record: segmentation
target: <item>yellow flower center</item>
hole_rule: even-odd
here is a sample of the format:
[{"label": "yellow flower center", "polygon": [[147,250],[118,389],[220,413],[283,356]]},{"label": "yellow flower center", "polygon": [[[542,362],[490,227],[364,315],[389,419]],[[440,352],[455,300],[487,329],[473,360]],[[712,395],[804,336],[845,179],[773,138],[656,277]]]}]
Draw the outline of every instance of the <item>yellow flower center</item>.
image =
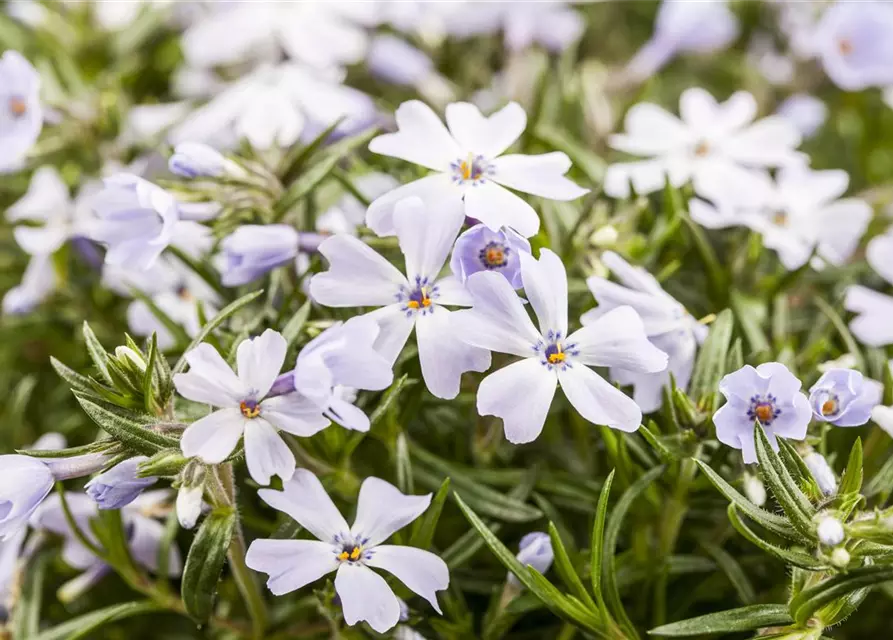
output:
[{"label": "yellow flower center", "polygon": [[16,95],[8,99],[8,108],[13,117],[18,118],[24,115],[27,111],[27,106],[24,100]]},{"label": "yellow flower center", "polygon": [[432,302],[429,296],[429,291],[428,287],[420,287],[410,295],[409,299],[406,304],[409,308],[417,310],[421,308],[426,308],[430,306]]},{"label": "yellow flower center", "polygon": [[838,408],[838,402],[834,399],[827,399],[821,406],[821,412],[823,416],[825,416],[836,413]]},{"label": "yellow flower center", "polygon": [[345,548],[338,556],[339,561],[356,561],[360,558],[362,551],[361,547],[355,545],[350,552]]},{"label": "yellow flower center", "polygon": [[550,364],[556,364],[565,362],[566,358],[565,352],[564,352],[560,343],[556,343],[549,346],[546,350],[546,358]]},{"label": "yellow flower center", "polygon": [[710,152],[710,148],[709,144],[705,141],[700,141],[695,147],[694,154],[699,157],[704,157]]},{"label": "yellow flower center", "polygon": [[756,414],[761,423],[765,423],[769,421],[773,418],[773,410],[772,405],[768,404],[760,404],[756,406],[755,411]]},{"label": "yellow flower center", "polygon": [[253,419],[259,416],[261,411],[260,406],[257,402],[253,401],[242,401],[240,404],[240,410],[243,416],[250,419]]}]

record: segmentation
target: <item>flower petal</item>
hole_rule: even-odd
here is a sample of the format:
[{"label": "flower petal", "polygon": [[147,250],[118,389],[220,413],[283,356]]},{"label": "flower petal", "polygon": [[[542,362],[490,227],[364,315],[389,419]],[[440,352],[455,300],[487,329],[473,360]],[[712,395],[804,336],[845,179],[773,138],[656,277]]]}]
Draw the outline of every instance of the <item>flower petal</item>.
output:
[{"label": "flower petal", "polygon": [[369,143],[369,150],[376,153],[402,159],[438,171],[448,171],[450,164],[462,155],[462,151],[440,119],[429,106],[418,100],[411,100],[400,105],[395,114],[398,128],[397,132],[378,136]]},{"label": "flower petal", "polygon": [[254,392],[253,396],[257,399],[263,398],[269,391],[274,381],[279,374],[285,359],[287,344],[285,338],[278,332],[271,329],[266,329],[261,336],[242,341],[237,348],[237,364],[239,378],[247,389]]},{"label": "flower petal", "polygon": [[286,481],[292,477],[295,469],[295,456],[270,423],[259,417],[248,421],[245,427],[244,440],[247,467],[253,480],[259,484],[265,486],[270,484],[271,477],[275,475]]},{"label": "flower petal", "polygon": [[591,366],[616,367],[638,373],[656,373],[666,369],[668,362],[668,355],[656,347],[648,340],[643,323],[637,312],[631,306],[620,306],[606,313],[567,338],[567,344],[573,344],[579,355],[575,356],[575,360]]},{"label": "flower petal", "polygon": [[392,303],[401,286],[406,286],[406,279],[392,264],[374,250],[360,240],[350,235],[337,235],[327,239],[320,245],[319,250],[329,263],[329,269],[325,272],[313,276],[310,282],[310,294],[314,300],[323,305],[334,307],[382,306]]},{"label": "flower petal", "polygon": [[243,432],[246,419],[237,408],[225,408],[214,412],[194,422],[184,431],[180,442],[181,450],[186,457],[198,457],[205,462],[211,464],[216,464],[221,462],[229,456],[235,448]]},{"label": "flower petal", "polygon": [[429,391],[436,397],[444,399],[454,399],[459,393],[461,374],[470,371],[483,372],[490,367],[490,352],[472,345],[459,338],[450,320],[451,311],[442,306],[434,305],[428,313],[418,316],[416,323],[416,335],[423,378]]},{"label": "flower petal", "polygon": [[480,415],[493,415],[503,419],[506,438],[514,444],[528,443],[536,439],[542,431],[555,392],[557,380],[555,373],[540,363],[539,358],[527,358],[507,366],[489,375],[480,383],[477,399],[477,408]]},{"label": "flower petal", "polygon": [[315,475],[306,469],[297,468],[289,481],[283,483],[283,491],[264,489],[258,491],[259,497],[271,507],[287,514],[320,540],[333,544],[336,536],[349,533],[349,527]]},{"label": "flower petal", "polygon": [[450,131],[464,153],[478,154],[492,159],[501,154],[519,138],[526,127],[527,121],[526,111],[518,104],[513,101],[488,117],[483,116],[477,106],[466,102],[458,102],[447,105],[445,115]]},{"label": "flower petal", "polygon": [[245,396],[246,390],[239,379],[215,348],[207,343],[202,343],[187,353],[185,357],[190,367],[188,372],[174,375],[173,380],[179,394],[191,400],[219,407],[236,407]]},{"label": "flower petal", "polygon": [[426,599],[438,613],[442,613],[435,592],[449,588],[449,571],[445,562],[435,554],[421,549],[407,546],[383,545],[374,548],[371,557],[365,562],[369,566],[385,569],[396,577],[413,592]]},{"label": "flower petal", "polygon": [[639,103],[629,109],[624,120],[625,133],[609,136],[609,145],[614,149],[638,156],[656,156],[665,154],[691,142],[691,134],[683,123],[675,116],[656,104],[648,103]]},{"label": "flower petal", "polygon": [[362,483],[358,498],[356,518],[350,530],[351,534],[364,540],[363,546],[374,547],[418,518],[430,505],[432,495],[406,495],[390,483],[375,477],[368,477]]},{"label": "flower petal", "polygon": [[425,202],[435,202],[445,207],[451,206],[464,211],[464,207],[462,199],[462,189],[454,183],[448,174],[434,174],[409,183],[387,192],[373,200],[366,212],[365,224],[379,236],[391,236],[396,234],[393,216],[395,204],[408,197],[419,197]]},{"label": "flower petal", "polygon": [[844,303],[844,308],[859,315],[851,321],[849,325],[850,329],[859,341],[870,346],[882,346],[893,343],[893,324],[890,320],[893,315],[893,296],[889,296],[860,285],[852,285],[847,288]]},{"label": "flower petal", "polygon": [[398,237],[400,248],[405,257],[407,278],[411,286],[419,279],[427,279],[432,282],[440,272],[456,240],[460,229],[464,222],[464,214],[458,207],[431,203],[427,204],[416,196],[399,201],[394,208],[394,226]]},{"label": "flower petal", "polygon": [[338,399],[332,399],[329,408],[325,414],[328,418],[345,428],[362,432],[368,432],[371,426],[369,417],[359,408],[347,401]]},{"label": "flower petal", "polygon": [[565,201],[577,198],[589,192],[564,176],[571,166],[571,161],[565,153],[559,152],[537,155],[509,155],[498,158],[492,163],[495,171],[492,179],[505,187],[549,199]]},{"label": "flower petal", "polygon": [[310,540],[257,539],[252,542],[245,557],[245,563],[251,569],[268,575],[267,587],[275,595],[279,596],[296,590],[315,581],[323,576],[336,570],[339,564],[337,557],[330,543]]},{"label": "flower petal", "polygon": [[458,306],[463,306],[467,307],[473,304],[471,296],[462,282],[456,275],[450,275],[436,280],[437,292],[437,303],[441,305]]},{"label": "flower petal", "polygon": [[562,388],[569,401],[584,418],[595,424],[602,425],[628,432],[636,431],[642,422],[642,411],[634,401],[586,366],[579,364],[559,371],[558,376]]},{"label": "flower petal", "polygon": [[308,437],[313,435],[329,425],[329,420],[322,415],[322,409],[314,402],[298,393],[290,393],[283,395],[265,399],[260,405],[263,418],[278,429],[299,436]]},{"label": "flower petal", "polygon": [[401,304],[392,304],[365,315],[376,320],[380,328],[380,332],[374,344],[374,349],[379,353],[392,365],[397,359],[403,349],[416,322],[413,314],[404,311]]},{"label": "flower petal", "polygon": [[541,249],[539,260],[534,259],[532,255],[521,254],[521,271],[525,294],[533,307],[539,322],[540,333],[546,337],[550,331],[566,337],[568,324],[567,317],[568,298],[566,270],[560,258],[549,249]]},{"label": "flower petal", "polygon": [[341,601],[345,621],[350,627],[361,621],[367,622],[377,633],[384,633],[398,624],[400,616],[400,607],[399,600],[383,578],[362,564],[340,563],[335,580],[335,588]]},{"label": "flower petal", "polygon": [[540,225],[539,217],[534,209],[525,201],[515,194],[492,181],[486,181],[466,188],[464,193],[465,215],[478,220],[492,230],[496,231],[505,226],[514,230],[524,237],[530,237],[538,233]]},{"label": "flower petal", "polygon": [[472,297],[473,309],[453,312],[450,317],[457,335],[466,343],[493,351],[527,357],[532,356],[534,347],[542,339],[526,311],[523,304],[511,284],[502,275],[492,272],[481,272],[471,275],[466,283],[466,289]]}]

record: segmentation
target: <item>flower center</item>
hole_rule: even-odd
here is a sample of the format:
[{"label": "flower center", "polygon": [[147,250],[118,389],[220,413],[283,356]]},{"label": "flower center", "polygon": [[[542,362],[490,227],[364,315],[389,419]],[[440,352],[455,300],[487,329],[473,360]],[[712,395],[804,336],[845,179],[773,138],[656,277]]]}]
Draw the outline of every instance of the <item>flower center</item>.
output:
[{"label": "flower center", "polygon": [[840,407],[839,398],[837,395],[829,393],[824,401],[821,405],[820,410],[822,416],[832,416],[838,413]]},{"label": "flower center", "polygon": [[397,299],[404,304],[403,310],[408,314],[415,312],[425,313],[433,311],[434,301],[438,296],[438,287],[429,283],[427,278],[417,277],[413,288],[402,287],[400,291],[397,295]]},{"label": "flower center", "polygon": [[778,211],[773,214],[772,220],[774,224],[781,227],[786,227],[788,222],[788,217],[786,212],[782,211]]},{"label": "flower center", "polygon": [[510,248],[500,243],[494,241],[489,243],[479,251],[479,258],[483,266],[489,270],[495,269],[503,267],[507,264]]},{"label": "flower center", "polygon": [[259,416],[262,411],[258,402],[254,400],[243,400],[240,404],[240,410],[243,416],[250,419],[253,419]]},{"label": "flower center", "polygon": [[777,399],[772,394],[768,394],[764,397],[755,394],[750,401],[750,406],[747,413],[748,417],[751,421],[758,420],[764,426],[770,426],[773,421],[782,413],[781,409],[777,408]]},{"label": "flower center", "polygon": [[838,48],[841,54],[846,56],[852,53],[854,49],[853,42],[847,38],[843,38],[838,41]]},{"label": "flower center", "polygon": [[546,348],[544,354],[547,360],[551,364],[556,364],[565,362],[566,358],[566,355],[560,342],[550,344]]},{"label": "flower center", "polygon": [[25,115],[27,111],[27,105],[24,99],[18,96],[13,96],[8,99],[8,109],[13,118],[17,119]]},{"label": "flower center", "polygon": [[194,298],[189,289],[185,286],[180,285],[176,291],[177,296],[182,300],[188,302],[193,302]]},{"label": "flower center", "polygon": [[694,154],[699,157],[703,157],[707,155],[710,151],[710,146],[707,142],[702,140],[697,143],[694,149]]},{"label": "flower center", "polygon": [[562,341],[562,337],[561,332],[557,332],[549,331],[546,337],[547,341],[541,341],[534,347],[534,351],[541,355],[541,363],[550,370],[556,366],[562,370],[572,366],[569,357],[579,355],[575,344]]},{"label": "flower center", "polygon": [[451,163],[452,175],[453,181],[459,184],[471,183],[475,185],[484,182],[493,170],[491,165],[484,156],[478,155],[476,156],[470,153],[465,159],[458,159]]},{"label": "flower center", "polygon": [[343,562],[346,561],[355,562],[361,558],[363,549],[359,546],[353,545],[346,545],[342,547],[342,551],[338,555],[338,559]]}]

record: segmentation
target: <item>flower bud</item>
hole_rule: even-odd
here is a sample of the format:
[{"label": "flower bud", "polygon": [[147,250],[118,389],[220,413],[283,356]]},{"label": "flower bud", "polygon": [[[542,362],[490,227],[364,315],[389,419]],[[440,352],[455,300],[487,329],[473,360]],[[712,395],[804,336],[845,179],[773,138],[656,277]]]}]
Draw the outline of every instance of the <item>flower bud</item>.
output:
[{"label": "flower bud", "polygon": [[193,142],[186,142],[177,145],[168,163],[169,170],[176,175],[190,179],[201,177],[219,177],[223,176],[240,177],[245,175],[245,170],[237,164],[206,144]]},{"label": "flower bud", "polygon": [[822,492],[826,496],[834,496],[837,492],[837,480],[833,471],[830,467],[825,458],[820,454],[813,451],[807,454],[803,459],[805,463]]},{"label": "flower bud", "polygon": [[203,501],[203,491],[206,472],[204,465],[195,460],[185,467],[181,475],[181,479],[176,501],[176,511],[180,525],[185,529],[193,529],[201,513]]},{"label": "flower bud", "polygon": [[127,369],[133,370],[140,374],[144,374],[147,366],[147,364],[143,356],[133,349],[126,346],[119,346],[115,348],[115,356],[119,363]]},{"label": "flower bud", "polygon": [[[530,566],[540,573],[545,573],[553,563],[554,555],[551,540],[548,534],[541,532],[532,532],[525,535],[520,541],[517,559],[522,566]],[[519,582],[515,574],[509,574],[508,582],[514,586],[519,586]]]},{"label": "flower bud", "polygon": [[299,238],[297,233],[291,226],[282,224],[271,225],[244,225],[222,241],[223,257],[220,267],[223,285],[229,287],[246,284],[260,277],[274,268],[291,261],[297,255]]},{"label": "flower bud", "polygon": [[835,567],[842,568],[846,567],[849,564],[851,557],[847,550],[842,547],[836,547],[831,554],[831,562]]},{"label": "flower bud", "polygon": [[606,225],[601,227],[592,234],[590,238],[590,242],[597,247],[609,247],[615,245],[619,238],[619,233],[613,225]]},{"label": "flower bud", "polygon": [[825,516],[819,522],[817,528],[817,533],[819,540],[823,545],[830,546],[835,546],[843,542],[845,535],[844,529],[842,523],[836,518],[832,516]]},{"label": "flower bud", "polygon": [[136,474],[138,478],[148,478],[154,476],[174,476],[179,474],[182,469],[186,466],[188,460],[179,449],[165,449],[156,453],[150,458],[143,458],[137,467]]},{"label": "flower bud", "polygon": [[99,509],[119,509],[135,500],[143,490],[157,481],[155,477],[138,478],[136,474],[138,464],[148,459],[146,456],[137,456],[122,462],[90,480],[85,487],[86,493],[96,502]]},{"label": "flower bud", "polygon": [[55,480],[63,480],[87,476],[100,471],[107,465],[114,455],[109,450],[102,452],[95,452],[71,457],[49,458],[41,458],[40,462],[48,469]]},{"label": "flower bud", "polygon": [[745,473],[743,486],[745,494],[752,503],[757,506],[762,506],[766,503],[767,494],[764,485],[758,477],[749,473]]}]

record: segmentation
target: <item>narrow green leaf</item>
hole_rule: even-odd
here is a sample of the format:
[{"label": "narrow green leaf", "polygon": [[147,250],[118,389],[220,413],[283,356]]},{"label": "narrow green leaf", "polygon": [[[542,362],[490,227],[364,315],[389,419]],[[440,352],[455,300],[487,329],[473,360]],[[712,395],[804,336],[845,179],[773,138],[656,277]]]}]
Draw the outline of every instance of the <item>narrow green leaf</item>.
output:
[{"label": "narrow green leaf", "polygon": [[641,425],[638,431],[654,450],[663,463],[671,463],[679,460],[679,457],[664,444],[659,436],[654,433],[649,427],[654,427],[654,421],[649,421],[649,425]]},{"label": "narrow green leaf", "polygon": [[806,552],[779,547],[762,539],[742,521],[737,512],[738,510],[735,504],[729,504],[728,509],[728,517],[734,528],[745,538],[764,551],[780,559],[787,564],[802,568],[811,571],[822,571],[830,568],[827,564],[821,561],[811,554]]},{"label": "narrow green leaf", "polygon": [[805,624],[814,614],[819,609],[839,598],[845,598],[854,591],[889,581],[893,581],[893,565],[870,565],[853,569],[845,574],[839,574],[817,585],[802,591],[790,603],[789,608],[797,624]]},{"label": "narrow green leaf", "polygon": [[172,374],[180,373],[186,368],[187,364],[185,354],[203,342],[208,335],[228,318],[236,313],[264,293],[262,289],[241,297],[225,307],[200,330],[187,347],[173,369]]},{"label": "narrow green leaf", "polygon": [[196,535],[188,554],[182,577],[182,598],[187,611],[191,616],[200,621],[204,621],[211,615],[213,602],[221,572],[230,546],[236,521],[236,512],[229,508],[218,508],[211,512],[203,521]]},{"label": "narrow green leaf", "polygon": [[776,438],[779,445],[779,457],[791,476],[795,481],[807,494],[821,499],[823,495],[811,472],[793,445],[786,438]]},{"label": "narrow green leaf", "polygon": [[28,640],[78,640],[82,638],[95,637],[90,635],[107,624],[130,617],[163,611],[163,606],[148,601],[132,602],[114,605],[79,616],[30,638]]},{"label": "narrow green leaf", "polygon": [[103,378],[108,384],[113,385],[114,381],[108,369],[108,355],[86,320],[84,321],[82,330],[88,353]]},{"label": "narrow green leaf", "polygon": [[295,343],[309,316],[312,306],[312,302],[308,299],[288,321],[282,331],[282,334],[286,342],[289,347]]},{"label": "narrow green leaf", "polygon": [[812,521],[815,509],[793,479],[778,455],[771,446],[762,426],[756,420],[755,425],[755,445],[761,472],[768,486],[793,526],[803,535],[812,540],[816,539],[816,535]]},{"label": "narrow green leaf", "polygon": [[40,619],[44,581],[51,554],[44,550],[27,562],[20,592],[15,600],[15,605],[12,610],[12,617],[9,625],[13,640],[31,640],[38,634]]},{"label": "narrow green leaf", "polygon": [[154,317],[161,323],[174,339],[176,345],[183,345],[188,343],[190,339],[188,334],[181,324],[173,319],[162,309],[156,304],[152,298],[136,288],[131,288],[131,295],[145,304]]},{"label": "narrow green leaf", "polygon": [[64,458],[88,454],[92,453],[107,452],[114,454],[114,450],[121,449],[116,441],[112,439],[104,439],[85,445],[54,450],[32,449],[15,450],[17,453],[36,458]]},{"label": "narrow green leaf", "polygon": [[730,294],[730,303],[742,332],[746,338],[751,352],[758,353],[770,352],[771,348],[769,341],[761,325],[762,320],[767,316],[765,303],[761,300],[748,298],[733,289]]},{"label": "narrow green leaf", "polygon": [[681,637],[696,636],[754,630],[766,627],[786,625],[791,623],[792,619],[785,605],[762,605],[753,605],[697,617],[660,626],[649,631],[650,635],[665,637]]},{"label": "narrow green leaf", "polygon": [[92,392],[93,385],[88,377],[79,374],[55,358],[51,356],[50,361],[53,368],[60,377],[74,390],[85,392]]},{"label": "narrow green leaf", "polygon": [[286,184],[290,183],[299,174],[305,163],[325,142],[340,124],[343,120],[344,116],[338,118],[312,140],[304,146],[295,145],[289,152],[283,160],[277,173],[282,176],[282,182]]},{"label": "narrow green leaf", "polygon": [[718,386],[721,379],[726,373],[725,369],[734,325],[734,318],[731,310],[727,309],[719,314],[713,323],[698,356],[689,387],[689,394],[697,403],[700,410],[710,414],[715,407],[718,394]]},{"label": "narrow green leaf", "polygon": [[156,401],[155,394],[155,390],[158,385],[158,379],[156,367],[156,359],[159,357],[157,343],[157,334],[153,332],[149,342],[146,371],[144,375],[143,384],[144,407],[148,413],[157,415],[160,411],[160,406]]},{"label": "narrow green leaf", "polygon": [[[700,541],[701,545],[707,553],[716,563],[719,568],[725,573],[743,604],[748,605],[755,601],[756,595],[753,586],[742,568],[735,558],[722,548],[709,540],[704,539]],[[729,509],[734,509],[734,505],[729,505]]]},{"label": "narrow green leaf", "polygon": [[596,610],[596,604],[586,589],[571,561],[557,528],[553,522],[550,521],[548,531],[551,541],[554,557],[554,567],[566,585],[575,596],[592,610]]},{"label": "narrow green leaf", "polygon": [[602,588],[602,566],[604,539],[604,533],[607,516],[607,508],[615,472],[613,468],[606,479],[599,496],[591,538],[590,578],[595,599],[602,610],[606,612]]},{"label": "narrow green leaf", "polygon": [[153,431],[150,427],[155,421],[147,416],[142,416],[110,405],[102,406],[95,400],[87,397],[79,392],[74,392],[75,397],[88,416],[105,431],[125,445],[145,455],[151,456],[161,449],[179,448],[179,440]]},{"label": "narrow green leaf", "polygon": [[845,471],[841,479],[840,485],[838,493],[843,494],[858,493],[861,488],[863,480],[863,451],[861,439],[858,436],[851,450]]},{"label": "narrow green leaf", "polygon": [[423,518],[419,521],[420,523],[414,530],[410,539],[409,546],[425,549],[430,548],[436,528],[440,518],[444,504],[449,494],[451,481],[449,477],[446,477],[434,497]]},{"label": "narrow green leaf", "polygon": [[708,465],[700,460],[695,460],[696,464],[712,483],[724,496],[738,507],[749,518],[775,534],[793,540],[798,540],[801,538],[791,526],[787,519],[764,510],[752,503],[727,482]]},{"label": "narrow green leaf", "polygon": [[370,416],[370,425],[374,426],[386,413],[396,401],[404,390],[408,387],[414,385],[417,381],[409,379],[408,375],[406,374],[397,379],[385,393],[381,401]]}]

